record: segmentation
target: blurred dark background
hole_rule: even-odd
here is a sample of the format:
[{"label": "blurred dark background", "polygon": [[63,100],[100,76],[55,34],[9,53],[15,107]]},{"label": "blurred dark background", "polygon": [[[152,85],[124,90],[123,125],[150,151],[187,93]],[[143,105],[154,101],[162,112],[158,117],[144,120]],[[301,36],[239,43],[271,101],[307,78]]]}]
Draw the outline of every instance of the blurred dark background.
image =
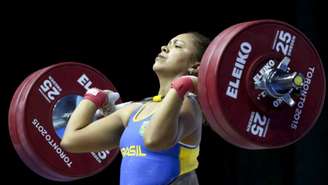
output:
[{"label": "blurred dark background", "polygon": [[[16,153],[11,143],[8,131],[7,115],[11,98],[19,84],[31,73],[49,65],[65,61],[76,61],[89,64],[107,75],[116,86],[124,100],[138,100],[156,94],[158,86],[157,79],[151,68],[155,57],[160,50],[160,46],[167,43],[169,39],[180,33],[190,31],[198,31],[213,39],[219,33],[224,29],[236,23],[258,19],[278,19],[289,23],[300,29],[311,40],[318,50],[327,72],[327,65],[325,19],[326,7],[322,1],[300,0],[287,1],[279,0],[277,1],[253,1],[207,2],[203,1],[195,2],[176,2],[140,3],[120,2],[101,4],[44,4],[36,3],[16,4],[1,6],[1,43],[2,47],[1,62],[1,87],[0,91],[1,103],[1,139],[3,167],[4,171],[0,177],[4,180],[9,180],[13,183],[20,181],[43,184],[55,184],[59,183],[47,180],[33,173],[25,166]],[[199,161],[200,165],[197,172],[201,184],[244,185],[305,185],[328,184],[328,149],[327,105],[325,106],[316,126],[301,140],[295,144],[281,149],[258,151],[250,151],[238,148],[226,142],[217,135],[208,127],[204,127]],[[103,182],[107,184],[118,184],[119,174],[120,156],[109,167],[95,176],[73,182],[69,184],[87,184]]]}]

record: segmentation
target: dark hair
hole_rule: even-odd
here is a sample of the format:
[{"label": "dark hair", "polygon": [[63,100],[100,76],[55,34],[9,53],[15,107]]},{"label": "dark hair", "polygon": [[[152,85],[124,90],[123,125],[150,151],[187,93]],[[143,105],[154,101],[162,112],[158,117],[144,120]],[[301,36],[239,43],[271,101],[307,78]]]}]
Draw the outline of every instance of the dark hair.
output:
[{"label": "dark hair", "polygon": [[197,47],[197,51],[194,55],[194,56],[196,60],[196,61],[200,62],[203,54],[207,48],[210,42],[210,39],[203,35],[197,32],[188,32],[188,34],[192,34],[194,38],[196,49]]}]

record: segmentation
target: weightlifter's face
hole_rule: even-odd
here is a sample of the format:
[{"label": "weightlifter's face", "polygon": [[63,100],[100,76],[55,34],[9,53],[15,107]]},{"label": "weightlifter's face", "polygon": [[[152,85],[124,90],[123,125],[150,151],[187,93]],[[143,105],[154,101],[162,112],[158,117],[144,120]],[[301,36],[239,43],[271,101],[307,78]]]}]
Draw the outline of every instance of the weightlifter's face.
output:
[{"label": "weightlifter's face", "polygon": [[167,45],[161,47],[161,51],[156,58],[153,66],[153,70],[157,73],[159,72],[163,74],[163,73],[169,75],[181,75],[186,74],[187,70],[193,63],[195,59],[194,54],[197,50],[197,48],[195,47],[193,39],[194,39],[192,34],[185,33],[187,34],[181,34],[171,39]]}]

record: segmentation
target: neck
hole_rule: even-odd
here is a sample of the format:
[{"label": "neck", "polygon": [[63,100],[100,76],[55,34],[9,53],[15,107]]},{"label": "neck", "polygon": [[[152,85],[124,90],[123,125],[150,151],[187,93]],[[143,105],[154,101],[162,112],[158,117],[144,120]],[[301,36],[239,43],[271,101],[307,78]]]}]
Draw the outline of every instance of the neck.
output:
[{"label": "neck", "polygon": [[174,78],[174,77],[170,78],[159,78],[160,87],[158,92],[158,96],[159,95],[165,96],[169,90],[171,86],[171,83]]},{"label": "neck", "polygon": [[168,92],[169,91],[171,86],[171,82],[175,79],[180,76],[185,75],[184,73],[176,74],[177,73],[173,74],[170,74],[166,73],[156,72],[156,74],[159,80],[160,87],[158,93],[158,95],[165,96]]}]

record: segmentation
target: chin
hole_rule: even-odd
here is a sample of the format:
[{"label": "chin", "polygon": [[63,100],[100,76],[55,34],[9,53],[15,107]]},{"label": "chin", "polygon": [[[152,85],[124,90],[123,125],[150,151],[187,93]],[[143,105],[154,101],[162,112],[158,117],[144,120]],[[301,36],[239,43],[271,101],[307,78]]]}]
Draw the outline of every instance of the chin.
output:
[{"label": "chin", "polygon": [[154,63],[152,67],[153,71],[156,71],[156,63]]},{"label": "chin", "polygon": [[152,68],[154,72],[160,71],[162,67],[158,64],[160,63],[155,62]]}]

